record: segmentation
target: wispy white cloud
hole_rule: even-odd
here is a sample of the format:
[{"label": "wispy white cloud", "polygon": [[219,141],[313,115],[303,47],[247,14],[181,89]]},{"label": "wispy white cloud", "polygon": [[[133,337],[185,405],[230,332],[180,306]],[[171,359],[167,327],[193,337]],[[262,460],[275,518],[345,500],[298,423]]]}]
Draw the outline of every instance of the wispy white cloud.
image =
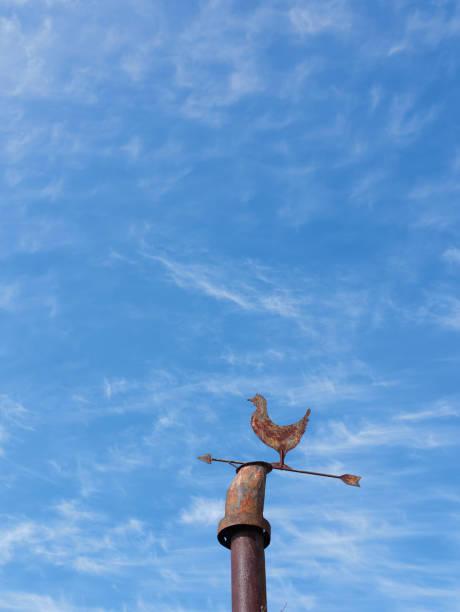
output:
[{"label": "wispy white cloud", "polygon": [[104,379],[104,392],[105,396],[109,399],[117,395],[125,393],[133,389],[133,383],[129,383],[125,378],[119,378],[117,379],[111,379],[113,380]]},{"label": "wispy white cloud", "polygon": [[455,444],[455,440],[450,430],[427,430],[422,427],[409,426],[408,423],[417,421],[429,417],[422,416],[421,418],[407,419],[402,418],[403,423],[385,422],[366,423],[359,428],[351,430],[344,422],[332,421],[319,438],[310,441],[305,451],[308,455],[313,454],[321,456],[339,452],[353,452],[360,448],[397,447],[415,448],[428,450]]},{"label": "wispy white cloud", "polygon": [[137,160],[142,151],[142,140],[137,136],[132,136],[125,145],[122,146],[122,151],[124,151],[133,162]]},{"label": "wispy white cloud", "polygon": [[39,22],[31,32],[25,32],[21,23],[17,17],[8,18],[4,16],[0,22],[0,75],[4,84],[3,92],[13,96],[23,95],[27,94],[40,96],[47,92],[50,85],[50,73],[46,65],[45,58],[54,38],[52,20],[46,17]]},{"label": "wispy white cloud", "polygon": [[202,524],[207,525],[216,524],[224,515],[224,503],[222,499],[211,499],[199,497],[194,497],[189,508],[183,509],[180,515],[180,522],[187,524]]},{"label": "wispy white cloud", "polygon": [[[187,117],[217,124],[222,121],[222,111],[243,98],[264,89],[265,85],[259,65],[258,48],[262,41],[260,37],[266,26],[271,13],[270,5],[247,13],[244,20],[237,18],[225,3],[209,1],[202,4],[199,11],[176,40],[172,54],[177,87],[187,93],[181,110]],[[214,71],[218,65],[219,72]]]},{"label": "wispy white cloud", "polygon": [[4,421],[16,426],[28,428],[27,419],[30,414],[21,403],[11,399],[8,395],[0,394],[0,416]]},{"label": "wispy white cloud", "polygon": [[1,457],[4,453],[4,446],[8,439],[8,435],[4,426],[0,424],[0,455]]},{"label": "wispy white cloud", "polygon": [[14,282],[0,283],[0,309],[5,311],[12,315],[20,314],[25,312],[38,311],[45,311],[51,319],[58,313],[58,301],[56,296],[54,279],[49,276],[40,277],[18,278]]},{"label": "wispy white cloud", "polygon": [[55,506],[56,511],[60,514],[67,520],[71,523],[75,523],[81,520],[100,520],[104,518],[98,514],[79,507],[76,500],[64,500]]},{"label": "wispy white cloud", "polygon": [[379,105],[382,99],[383,95],[382,87],[377,85],[375,85],[371,88],[370,93],[370,106],[372,111],[375,111]]},{"label": "wispy white cloud", "polygon": [[250,351],[236,351],[230,348],[226,348],[223,352],[221,357],[223,361],[232,365],[249,366],[259,370],[266,367],[267,363],[276,362],[282,362],[286,356],[282,350],[272,348],[265,351],[258,352]]},{"label": "wispy white cloud", "polygon": [[7,394],[0,394],[0,456],[5,454],[5,450],[8,443],[13,439],[18,438],[18,430],[25,429],[32,429],[31,418],[30,412],[24,408],[22,404],[12,399]]},{"label": "wispy white cloud", "polygon": [[197,289],[214,298],[231,302],[246,311],[264,311],[278,314],[284,317],[293,318],[298,316],[297,302],[294,296],[285,291],[281,293],[262,293],[243,280],[242,282],[237,279],[230,281],[219,278],[224,270],[207,265],[193,264],[181,264],[163,256],[153,256],[146,254],[146,257],[159,261],[168,269],[174,282],[180,287]]},{"label": "wispy white cloud", "polygon": [[444,251],[443,256],[445,259],[451,263],[458,264],[460,264],[460,249],[455,247],[452,247]]},{"label": "wispy white cloud", "polygon": [[316,0],[307,4],[303,3],[299,3],[289,10],[289,17],[296,31],[304,35],[315,35],[327,31],[334,31],[338,32],[347,30],[351,27],[352,21],[352,14],[347,3],[340,0],[329,0],[322,2]]},{"label": "wispy white cloud", "polygon": [[[428,577],[436,577],[436,586],[431,594],[428,587],[426,595],[435,597],[436,593],[446,610],[452,610],[450,600],[456,589],[450,577],[452,568],[447,568],[436,560],[405,559],[400,552],[400,544],[406,544],[423,533],[425,537],[438,537],[439,526],[419,520],[408,519],[402,514],[398,505],[381,507],[378,503],[371,508],[369,504],[356,506],[347,498],[345,510],[342,501],[325,505],[323,501],[317,504],[309,495],[309,502],[303,507],[299,504],[269,508],[273,533],[281,532],[277,544],[281,550],[270,566],[269,579],[276,584],[276,591],[288,593],[293,580],[316,576],[319,584],[328,585],[333,578],[336,591],[346,590],[347,594],[354,593],[364,585],[366,590],[379,589],[383,583],[406,583],[410,587],[405,596],[398,598],[396,593],[387,595],[405,603],[398,609],[405,610],[412,604],[414,610],[425,609],[425,593],[416,586],[426,585]],[[327,600],[327,593],[314,589],[325,607]],[[406,578],[400,582],[401,574]],[[299,610],[304,607],[294,607]]]},{"label": "wispy white cloud", "polygon": [[425,108],[417,110],[416,105],[416,101],[412,95],[398,95],[394,97],[389,110],[388,132],[391,137],[402,143],[407,140],[418,137],[425,126],[436,118],[438,111],[436,108],[425,109]]},{"label": "wispy white cloud", "polygon": [[104,573],[118,573],[123,567],[140,566],[153,563],[154,556],[152,531],[140,521],[133,517],[118,523],[112,523],[108,517],[79,507],[76,502],[67,500],[62,502],[56,506],[58,518],[51,516],[49,522],[45,523],[34,520],[9,520],[4,530],[0,532],[0,560],[5,564],[13,559],[36,558],[53,565],[70,567],[79,572],[99,574]]},{"label": "wispy white cloud", "polygon": [[[453,583],[449,585],[439,587],[427,586],[424,581],[412,582],[401,580],[380,579],[378,586],[380,590],[400,602],[418,598],[422,601],[429,599],[434,600],[434,605],[438,605],[441,600],[443,605],[447,605],[446,610],[455,610],[448,602],[450,599],[457,603],[460,596],[460,589]],[[452,605],[458,605],[455,603]]]},{"label": "wispy white cloud", "polygon": [[[287,71],[282,77],[282,82],[279,88],[278,95],[282,98],[291,101],[297,101],[302,97],[306,84],[314,80],[315,75],[319,73],[324,64],[321,58],[308,58],[297,63],[292,69]],[[294,122],[296,118],[296,114],[291,109],[290,114],[280,117],[279,112],[273,117],[261,117],[256,123],[254,127],[259,130],[280,130],[288,126]]]},{"label": "wispy white cloud", "polygon": [[388,52],[389,56],[401,53],[423,53],[427,48],[436,48],[444,41],[460,36],[460,13],[455,2],[451,9],[446,3],[439,3],[428,6],[418,6],[413,8],[409,6],[403,22],[399,22],[400,27],[397,36],[390,45]]},{"label": "wispy white cloud", "polygon": [[350,195],[350,199],[367,204],[368,206],[372,206],[379,197],[379,184],[382,183],[385,177],[385,173],[381,170],[375,170],[361,177],[354,186]]},{"label": "wispy white cloud", "polygon": [[427,303],[420,308],[418,315],[421,320],[429,320],[443,327],[454,330],[460,330],[460,300],[453,296],[440,293],[435,293],[427,299]]},{"label": "wispy white cloud", "polygon": [[159,199],[175,188],[185,178],[191,173],[192,169],[191,167],[182,167],[182,168],[165,173],[159,172],[156,174],[150,175],[146,178],[140,178],[138,184],[141,189],[150,193],[155,199]]},{"label": "wispy white cloud", "polygon": [[[414,225],[417,228],[431,228],[443,233],[453,227],[457,225],[459,216],[457,203],[460,190],[460,182],[458,178],[458,170],[454,164],[447,165],[447,170],[441,174],[422,179],[415,184],[408,194],[409,199],[416,203],[417,207],[415,210],[416,214]],[[443,244],[445,257],[451,264],[455,263],[455,246],[450,246],[447,250]]]},{"label": "wispy white cloud", "polygon": [[441,198],[448,198],[457,195],[460,191],[460,183],[455,175],[452,174],[428,181],[424,181],[420,184],[415,186],[408,195],[411,199],[418,200],[425,200],[430,198],[439,200]]},{"label": "wispy white cloud", "polygon": [[18,281],[13,283],[5,284],[0,285],[0,309],[10,311],[14,311],[16,307],[18,298],[20,291],[19,285]]},{"label": "wispy white cloud", "polygon": [[33,522],[29,522],[25,521],[10,527],[6,531],[0,532],[0,561],[4,563],[8,562],[13,555],[15,547],[26,541],[30,543],[35,542],[35,538],[34,534],[35,530],[35,526]]},{"label": "wispy white cloud", "polygon": [[451,405],[451,403],[443,401],[439,401],[433,408],[419,411],[402,413],[395,416],[396,420],[411,421],[416,421],[432,419],[437,419],[441,417],[455,416],[459,416],[459,409]]},{"label": "wispy white cloud", "polygon": [[98,472],[104,473],[109,472],[127,473],[150,464],[151,460],[146,454],[145,449],[139,446],[135,447],[128,445],[127,447],[111,446],[108,450],[106,457],[103,461],[99,461],[94,464],[94,469]]},{"label": "wispy white cloud", "polygon": [[[335,285],[319,280],[263,266],[253,261],[233,261],[210,263],[183,263],[165,255],[154,255],[144,252],[144,258],[160,262],[166,269],[172,281],[179,287],[200,292],[216,300],[229,302],[241,310],[249,314],[275,315],[292,322],[308,335],[317,336],[321,334],[325,345],[329,343],[329,348],[338,341],[339,329],[342,329],[340,342],[345,342],[348,335],[364,320],[376,320],[377,308],[381,317],[385,303],[381,300],[377,301],[363,289],[357,290],[348,284],[347,279],[337,279]],[[310,297],[312,293],[316,294],[314,302]]]},{"label": "wispy white cloud", "polygon": [[435,7],[435,12],[427,10],[427,7],[418,9],[410,13],[407,20],[407,35],[412,44],[420,43],[432,46],[436,46],[443,40],[460,35],[460,12],[458,4],[454,3],[452,11],[444,4],[442,3]]},{"label": "wispy white cloud", "polygon": [[54,598],[48,595],[21,591],[12,591],[4,590],[0,592],[0,606],[3,611],[32,612],[104,612],[104,608],[98,607],[94,608],[82,607],[74,605],[63,597]]}]

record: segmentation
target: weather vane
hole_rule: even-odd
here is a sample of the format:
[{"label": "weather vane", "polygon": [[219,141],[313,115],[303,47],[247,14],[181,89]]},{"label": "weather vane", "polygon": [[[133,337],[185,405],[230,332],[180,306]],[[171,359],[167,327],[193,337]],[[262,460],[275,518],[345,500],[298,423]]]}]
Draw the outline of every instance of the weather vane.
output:
[{"label": "weather vane", "polygon": [[[348,485],[359,487],[359,482],[362,477],[349,474],[338,475],[328,474],[304,470],[294,469],[284,463],[287,452],[297,446],[305,432],[311,411],[309,408],[303,418],[293,424],[285,426],[276,425],[270,418],[267,411],[267,403],[265,398],[260,393],[247,400],[254,404],[256,408],[253,413],[251,419],[251,425],[255,433],[263,443],[277,451],[280,456],[280,461],[269,465],[275,469],[339,479]],[[199,460],[209,464],[213,462],[223,462],[234,466],[245,464],[239,461],[213,458],[209,453],[198,457]]]},{"label": "weather vane", "polygon": [[298,445],[306,429],[310,414],[310,408],[298,422],[285,426],[276,425],[268,416],[266,399],[260,393],[247,400],[254,404],[255,408],[251,418],[251,426],[261,441],[279,453],[280,462],[272,463],[261,461],[244,462],[233,460],[213,458],[209,453],[197,458],[205,463],[220,462],[229,464],[236,468],[237,474],[228,488],[225,507],[225,516],[220,522],[218,528],[218,540],[225,547],[231,550],[232,588],[232,612],[267,612],[265,565],[264,549],[270,544],[271,532],[270,524],[263,516],[266,475],[274,469],[339,479],[348,485],[359,487],[360,476],[348,474],[338,475],[295,469],[285,464],[286,453]]}]

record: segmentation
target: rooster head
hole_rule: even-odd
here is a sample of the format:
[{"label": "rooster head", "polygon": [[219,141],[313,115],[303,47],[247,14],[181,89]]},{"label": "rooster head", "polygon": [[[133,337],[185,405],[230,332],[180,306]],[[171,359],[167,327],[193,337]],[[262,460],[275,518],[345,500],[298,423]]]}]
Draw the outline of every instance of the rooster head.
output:
[{"label": "rooster head", "polygon": [[266,402],[265,398],[261,395],[257,393],[257,394],[253,395],[255,396],[247,400],[251,402],[257,407],[264,407],[266,406]]}]

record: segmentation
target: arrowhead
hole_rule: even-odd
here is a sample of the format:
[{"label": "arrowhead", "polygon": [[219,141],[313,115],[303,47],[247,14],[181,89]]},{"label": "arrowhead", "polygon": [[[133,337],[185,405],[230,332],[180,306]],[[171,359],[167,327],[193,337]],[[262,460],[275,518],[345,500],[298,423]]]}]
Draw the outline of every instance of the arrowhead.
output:
[{"label": "arrowhead", "polygon": [[362,477],[349,474],[345,474],[340,477],[343,482],[348,485],[353,486],[360,487],[360,486],[359,482],[361,478]]},{"label": "arrowhead", "polygon": [[208,464],[211,464],[212,462],[212,458],[210,454],[207,454],[197,457],[197,459],[204,462]]}]

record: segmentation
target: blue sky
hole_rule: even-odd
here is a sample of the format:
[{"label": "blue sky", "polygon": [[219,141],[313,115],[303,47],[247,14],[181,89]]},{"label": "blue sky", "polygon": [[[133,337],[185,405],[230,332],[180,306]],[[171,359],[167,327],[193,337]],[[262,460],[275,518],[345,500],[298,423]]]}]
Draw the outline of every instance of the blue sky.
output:
[{"label": "blue sky", "polygon": [[173,0],[1,0],[0,37],[1,120],[0,223],[0,612],[222,612],[230,608],[229,554],[216,541],[216,528],[233,473],[229,466],[198,463],[200,453],[241,460],[277,460],[250,430],[248,396],[265,394],[273,421],[285,425],[312,411],[306,437],[287,459],[292,467],[362,475],[361,490],[327,479],[273,472],[268,479],[265,515],[272,525],[272,542],[267,552],[269,610],[339,612],[455,612],[460,598],[458,452],[459,399],[460,265],[459,197],[460,183],[459,107],[460,1],[347,0]]}]

